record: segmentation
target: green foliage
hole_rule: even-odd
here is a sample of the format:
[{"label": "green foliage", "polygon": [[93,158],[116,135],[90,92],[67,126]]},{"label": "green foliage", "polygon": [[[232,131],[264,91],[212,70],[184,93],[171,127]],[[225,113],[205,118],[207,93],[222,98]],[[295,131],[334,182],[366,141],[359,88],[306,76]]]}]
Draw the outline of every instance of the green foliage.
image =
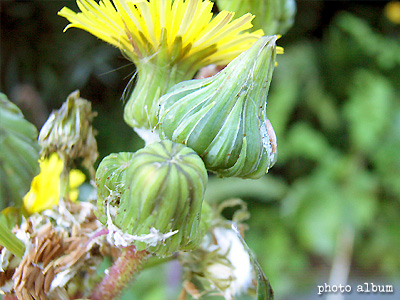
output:
[{"label": "green foliage", "polygon": [[17,106],[8,100],[4,94],[0,93],[0,141],[1,145],[0,158],[0,209],[10,206],[20,207],[22,204],[22,198],[29,190],[33,177],[39,173],[39,165],[38,161],[39,155],[39,146],[37,142],[37,130],[32,124],[25,120],[23,115]]},{"label": "green foliage", "polygon": [[[267,114],[277,134],[279,157],[276,165],[264,179],[257,182],[230,183],[231,188],[225,188],[225,181],[210,180],[207,194],[217,198],[224,193],[228,196],[240,196],[247,200],[268,200],[249,204],[251,215],[246,240],[255,252],[276,293],[281,295],[294,289],[299,291],[314,279],[297,279],[305,274],[318,272],[318,265],[312,263],[316,259],[330,265],[337,247],[338,237],[347,227],[355,231],[356,238],[353,256],[353,265],[360,269],[399,276],[400,252],[398,217],[400,213],[400,136],[399,69],[395,69],[398,59],[400,40],[378,32],[362,19],[346,13],[338,15],[320,41],[303,40],[285,47],[285,54],[277,57],[278,65],[275,70],[268,99]],[[264,196],[256,194],[264,188]]]},{"label": "green foliage", "polygon": [[[268,101],[268,115],[277,133],[279,156],[276,168],[278,173],[272,175],[286,178],[290,186],[281,203],[281,217],[263,224],[270,230],[256,244],[267,245],[271,238],[283,241],[285,236],[293,235],[291,251],[319,257],[328,262],[332,259],[340,232],[345,228],[352,228],[356,233],[356,245],[353,257],[359,268],[373,268],[382,272],[398,275],[400,257],[393,253],[399,253],[400,245],[396,241],[399,232],[394,220],[400,213],[399,207],[400,195],[399,191],[400,173],[399,155],[400,143],[399,119],[400,107],[398,100],[400,92],[398,81],[400,73],[391,69],[398,63],[400,41],[378,33],[363,20],[348,14],[344,14],[337,17],[321,42],[300,42],[285,48],[285,55],[279,56]],[[282,273],[281,267],[263,259],[264,266],[278,292],[282,285],[288,285],[288,278],[273,278],[274,274]],[[282,251],[290,245],[282,243],[269,247],[267,257],[278,248]],[[252,223],[267,219],[265,215],[257,217],[253,212]],[[256,251],[260,256],[262,246],[255,246]],[[294,263],[293,254],[286,257]],[[311,266],[303,264],[304,272]],[[389,253],[383,256],[377,253]]]},{"label": "green foliage", "polygon": [[343,108],[343,112],[345,119],[349,124],[349,134],[350,144],[354,146],[357,151],[366,154],[373,152],[378,147],[377,143],[386,133],[392,119],[392,115],[394,102],[394,89],[391,85],[389,80],[377,73],[359,68],[355,72],[349,87],[348,99]]}]

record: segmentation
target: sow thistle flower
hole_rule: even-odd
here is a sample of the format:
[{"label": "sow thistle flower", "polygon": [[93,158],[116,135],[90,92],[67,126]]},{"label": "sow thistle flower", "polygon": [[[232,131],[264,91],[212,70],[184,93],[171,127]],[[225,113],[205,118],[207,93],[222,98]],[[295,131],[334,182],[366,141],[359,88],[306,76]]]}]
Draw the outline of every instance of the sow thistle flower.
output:
[{"label": "sow thistle flower", "polygon": [[65,7],[58,13],[72,22],[64,29],[76,27],[87,31],[99,38],[117,47],[130,60],[135,63],[139,78],[134,90],[125,106],[124,119],[131,127],[151,129],[157,125],[158,98],[164,94],[167,89],[178,82],[192,78],[199,68],[211,64],[225,65],[242,52],[249,48],[263,34],[262,30],[251,33],[243,32],[252,27],[251,22],[254,16],[248,13],[233,21],[234,13],[226,11],[221,12],[213,18],[212,9],[213,3],[207,0],[149,0],[102,0],[98,3],[92,0],[76,0],[81,12],[76,13]]},{"label": "sow thistle flower", "polygon": [[[29,214],[43,211],[51,208],[59,203],[60,193],[60,178],[64,163],[54,152],[49,158],[40,160],[40,173],[33,179],[30,190],[23,198],[25,208]],[[76,202],[79,193],[78,188],[85,180],[85,176],[80,170],[71,170],[69,177],[70,186],[69,199]]]}]

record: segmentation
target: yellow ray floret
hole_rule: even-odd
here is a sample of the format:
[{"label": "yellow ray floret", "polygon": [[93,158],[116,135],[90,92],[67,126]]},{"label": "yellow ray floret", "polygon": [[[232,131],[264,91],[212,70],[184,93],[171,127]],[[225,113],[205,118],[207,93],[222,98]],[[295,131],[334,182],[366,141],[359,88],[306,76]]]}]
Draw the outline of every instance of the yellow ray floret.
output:
[{"label": "yellow ray floret", "polygon": [[[49,158],[40,160],[40,173],[32,181],[30,190],[24,197],[24,206],[28,213],[40,212],[44,210],[49,209],[58,204],[60,196],[60,178],[63,167],[63,161],[54,152]],[[73,201],[77,200],[78,196],[78,188],[85,180],[85,176],[80,170],[72,170],[70,173],[70,187],[69,198]]]},{"label": "yellow ray floret", "polygon": [[65,30],[71,27],[76,27],[87,31],[99,38],[119,48],[130,59],[135,62],[139,59],[153,55],[165,42],[170,55],[176,52],[180,54],[179,60],[183,60],[212,47],[216,47],[210,56],[202,58],[205,64],[213,63],[218,64],[226,64],[243,51],[249,48],[263,34],[262,30],[251,33],[245,31],[252,27],[251,21],[255,17],[249,13],[239,18],[234,20],[234,12],[222,11],[213,18],[212,9],[213,3],[207,0],[113,0],[102,0],[98,3],[93,0],[77,0],[78,7],[82,11],[77,13],[66,7],[58,13],[70,21]]}]

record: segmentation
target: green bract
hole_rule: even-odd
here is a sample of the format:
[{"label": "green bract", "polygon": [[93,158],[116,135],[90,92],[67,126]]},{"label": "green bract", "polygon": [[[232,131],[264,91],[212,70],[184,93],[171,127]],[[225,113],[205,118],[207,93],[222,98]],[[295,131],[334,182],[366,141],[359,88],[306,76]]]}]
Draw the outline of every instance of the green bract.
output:
[{"label": "green bract", "polygon": [[98,198],[99,219],[103,222],[111,223],[110,221],[124,233],[129,234],[133,244],[140,250],[145,249],[160,256],[166,256],[178,250],[190,250],[197,246],[203,236],[200,227],[200,216],[203,198],[207,180],[207,173],[201,158],[190,148],[168,141],[163,141],[151,144],[133,154],[127,153],[111,154],[102,161],[98,168],[96,175]]},{"label": "green bract", "polygon": [[0,209],[13,204],[17,206],[21,205],[23,197],[29,190],[33,177],[39,173],[39,146],[36,141],[37,137],[37,131],[34,125],[25,120],[21,112],[17,106],[8,100],[4,94],[0,93],[0,143],[1,147],[0,156]]},{"label": "green bract", "polygon": [[215,172],[222,177],[235,176],[245,178],[260,178],[273,165],[276,159],[276,141],[274,132],[271,125],[266,116],[266,101],[273,70],[275,65],[276,47],[276,36],[261,37],[250,49],[244,52],[235,59],[224,69],[212,77],[203,79],[186,81],[173,86],[160,100],[159,123],[160,137],[184,144],[196,151],[203,159],[208,170]]}]

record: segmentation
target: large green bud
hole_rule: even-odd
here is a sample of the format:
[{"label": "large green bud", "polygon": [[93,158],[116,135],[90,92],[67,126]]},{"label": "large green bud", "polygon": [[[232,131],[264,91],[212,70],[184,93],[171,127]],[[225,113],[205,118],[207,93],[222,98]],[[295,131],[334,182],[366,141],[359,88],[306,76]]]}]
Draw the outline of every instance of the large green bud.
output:
[{"label": "large green bud", "polygon": [[201,241],[204,233],[200,229],[200,218],[203,198],[207,180],[207,173],[203,161],[194,151],[184,145],[176,144],[170,141],[163,141],[151,144],[133,154],[129,153],[112,154],[103,159],[97,170],[96,177],[98,199],[99,219],[108,226],[113,225],[120,229],[125,235],[126,239],[140,250],[145,249],[160,256],[167,256],[178,250],[190,250],[196,247]]},{"label": "large green bud", "polygon": [[249,12],[255,14],[256,18],[252,21],[255,29],[263,29],[265,35],[283,34],[287,32],[293,24],[296,12],[296,4],[295,0],[218,0],[217,4],[220,10],[227,10],[234,11],[240,15]]},{"label": "large green bud", "polygon": [[186,81],[178,84],[171,88],[160,100],[159,123],[160,137],[184,144],[196,151],[203,159],[207,169],[214,172],[222,177],[261,178],[276,161],[276,140],[274,132],[266,114],[266,101],[273,70],[275,65],[276,47],[276,36],[261,37],[250,49],[244,52],[236,58],[224,69],[210,78]]},{"label": "large green bud", "polygon": [[23,196],[28,192],[33,178],[39,173],[39,146],[37,142],[37,131],[34,125],[25,120],[22,113],[16,105],[9,101],[5,95],[0,92],[0,187],[0,210],[10,205],[14,205],[18,206],[22,205]]}]

